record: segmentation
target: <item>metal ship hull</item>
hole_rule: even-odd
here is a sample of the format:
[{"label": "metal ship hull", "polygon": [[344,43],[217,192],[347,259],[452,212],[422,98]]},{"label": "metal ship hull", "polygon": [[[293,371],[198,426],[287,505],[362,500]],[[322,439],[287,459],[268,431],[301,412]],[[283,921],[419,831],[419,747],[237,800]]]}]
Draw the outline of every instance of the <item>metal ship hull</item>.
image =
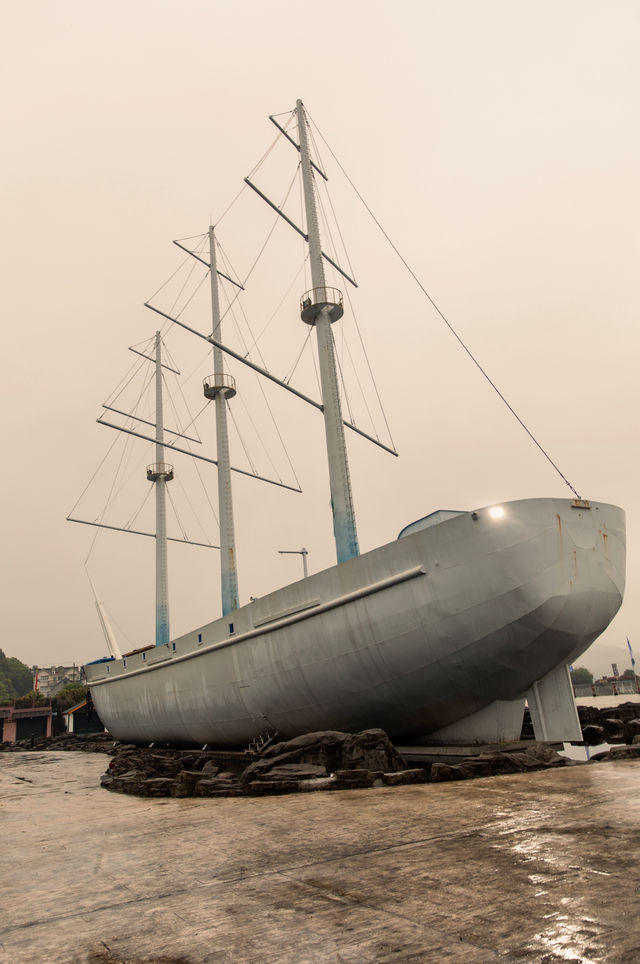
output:
[{"label": "metal ship hull", "polygon": [[163,742],[180,745],[244,746],[264,731],[276,731],[284,738],[321,729],[353,731],[382,726],[396,742],[410,742],[455,729],[485,714],[481,739],[513,737],[492,711],[491,707],[512,706],[511,725],[535,683],[575,660],[609,624],[622,603],[625,575],[625,513],[615,506],[556,499],[521,500],[471,513],[441,513],[408,527],[397,541],[287,586],[171,642],[123,657],[90,664],[84,667],[94,703],[106,728],[119,740],[138,743]]}]

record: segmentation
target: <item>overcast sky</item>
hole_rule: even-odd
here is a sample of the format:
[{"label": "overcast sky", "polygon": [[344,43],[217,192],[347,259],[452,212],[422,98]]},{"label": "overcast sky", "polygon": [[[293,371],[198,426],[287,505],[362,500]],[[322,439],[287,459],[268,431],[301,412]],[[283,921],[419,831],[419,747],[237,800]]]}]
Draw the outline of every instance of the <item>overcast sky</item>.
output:
[{"label": "overcast sky", "polygon": [[[29,664],[84,662],[103,654],[104,646],[83,566],[94,532],[64,521],[113,439],[95,420],[104,401],[132,363],[127,348],[153,335],[158,319],[143,306],[182,260],[171,239],[203,233],[221,215],[276,134],[267,115],[289,111],[301,96],[321,133],[442,310],[581,496],[622,506],[627,511],[628,563],[626,600],[612,625],[581,661],[599,675],[628,665],[627,635],[640,656],[638,457],[638,306],[640,126],[640,5],[636,2],[469,0],[279,2],[23,0],[4,9],[1,60],[3,97],[2,203],[3,217],[3,522],[1,648]],[[361,549],[391,541],[404,525],[438,508],[470,509],[511,499],[572,494],[491,391],[359,208],[333,165],[330,189],[346,211],[339,219],[359,282],[358,320],[400,458],[395,459],[351,436],[349,446]],[[263,594],[298,577],[301,559],[276,552],[306,546],[312,572],[334,563],[320,415],[296,401],[274,402],[303,496],[240,480],[235,490],[241,599]],[[154,639],[153,540],[104,534],[91,553],[88,569],[126,647]],[[172,636],[220,615],[217,553],[175,546],[169,554]],[[271,222],[259,200],[245,193],[219,226],[220,239],[243,276]],[[282,279],[256,274],[249,321],[258,332],[295,276],[301,254],[281,227]],[[301,275],[288,320],[279,317],[264,351],[270,366],[283,375],[305,339],[295,306],[304,287]],[[180,367],[200,363],[203,349],[168,331],[167,342]],[[296,158],[292,148],[281,153],[285,186],[294,174]],[[194,300],[190,313],[195,326],[206,332],[210,321]],[[154,453],[141,442],[140,498],[145,491],[144,465]],[[345,314],[345,336],[356,331]]]}]

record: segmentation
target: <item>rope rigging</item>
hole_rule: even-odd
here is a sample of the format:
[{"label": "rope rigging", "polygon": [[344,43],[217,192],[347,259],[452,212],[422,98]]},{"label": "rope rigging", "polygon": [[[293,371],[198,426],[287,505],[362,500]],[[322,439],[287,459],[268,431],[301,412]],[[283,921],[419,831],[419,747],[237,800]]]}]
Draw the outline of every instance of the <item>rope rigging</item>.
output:
[{"label": "rope rigging", "polygon": [[423,284],[386,231],[355,185],[315,122],[313,121],[315,128],[343,175],[371,218],[379,229],[385,239],[436,312],[468,356],[514,417],[532,441],[579,501],[581,496],[573,485],[562,472],[556,463],[544,448],[512,406],[450,322]]}]

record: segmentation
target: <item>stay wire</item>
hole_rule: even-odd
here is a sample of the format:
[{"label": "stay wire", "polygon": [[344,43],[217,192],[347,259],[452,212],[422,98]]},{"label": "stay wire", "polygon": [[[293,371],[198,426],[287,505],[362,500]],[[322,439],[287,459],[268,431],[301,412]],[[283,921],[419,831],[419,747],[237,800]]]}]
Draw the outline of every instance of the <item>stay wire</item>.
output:
[{"label": "stay wire", "polygon": [[[227,287],[224,283],[221,287],[227,303],[227,307],[221,317],[220,322],[229,314],[230,314],[239,336],[246,358],[250,356],[251,350],[247,345],[247,341],[243,333],[236,315],[234,306],[237,304],[242,316],[252,342],[252,347],[256,347],[259,359],[263,367],[267,367],[266,362],[258,345],[245,311],[242,299],[237,296],[230,299]],[[230,273],[236,273],[228,257],[222,249],[220,245],[218,245],[223,263],[228,269]]]},{"label": "stay wire", "polygon": [[242,186],[235,196],[215,222],[216,227],[221,223],[223,219],[235,204],[245,190],[247,186],[245,182],[243,182]]},{"label": "stay wire", "polygon": [[[105,405],[116,401],[119,397],[138,374],[145,364],[145,359],[136,358],[133,363],[121,380],[105,401]],[[149,339],[143,344],[149,345]]]},{"label": "stay wire", "polygon": [[190,260],[191,256],[187,254],[177,267],[160,286],[155,293],[150,296],[147,301],[151,302],[171,281],[179,273],[186,263]]},{"label": "stay wire", "polygon": [[[369,374],[389,438],[394,446],[393,439],[363,339],[358,326],[348,288],[346,294],[348,300]],[[344,327],[342,327],[342,347],[343,365],[345,349],[355,373],[362,398],[374,432],[377,436],[374,419],[370,410],[364,390],[358,375]],[[339,250],[334,240],[330,219],[327,215],[321,192],[317,192],[317,196],[322,220],[327,232],[332,254],[337,262],[340,262]],[[356,278],[344,240],[327,185],[323,184],[323,192],[326,196],[335,226],[351,275]],[[320,161],[320,154],[311,130],[311,138],[316,154]],[[346,399],[346,383],[343,376],[343,388]],[[351,406],[348,402],[349,411],[353,422]],[[338,350],[336,345],[336,357],[338,357]]]},{"label": "stay wire", "polygon": [[[282,135],[278,132],[272,143],[249,173],[248,177],[251,178],[264,162],[271,152]],[[245,190],[247,185],[244,180],[240,189],[233,199],[214,223],[216,227],[222,220],[234,205]],[[296,111],[292,111],[285,127],[285,131],[290,122],[291,117]],[[283,116],[281,115],[272,115],[275,116]]]},{"label": "stay wire", "polygon": [[274,320],[299,277],[301,273],[304,270],[305,266],[304,264],[298,268],[290,284],[268,320],[260,331],[258,335],[253,338],[253,342],[249,348],[249,353],[255,347],[257,347],[260,340],[264,335]]},{"label": "stay wire", "polygon": [[283,380],[286,384],[290,384],[291,379],[293,376],[303,354],[310,340],[313,329],[313,326],[308,326],[308,331],[301,348],[289,372]]},{"label": "stay wire", "polygon": [[[173,433],[178,438],[182,438],[186,441],[193,441],[185,437],[188,429],[194,424],[195,420],[198,416],[192,417],[190,408],[182,387],[182,383],[178,377],[174,376],[176,385],[176,389],[170,392],[167,380],[163,374],[163,382],[167,388],[168,396],[168,401],[172,409],[175,419],[177,427],[181,431]],[[182,421],[175,402],[176,394],[180,397],[190,420],[186,427],[182,425]],[[198,441],[201,443],[200,433],[196,430],[198,437]],[[171,361],[173,361],[169,352],[168,353]]]},{"label": "stay wire", "polygon": [[[255,466],[241,432],[240,431],[238,423],[234,415],[232,408],[227,403],[227,410],[230,416],[242,448],[248,463],[254,475],[258,474]],[[254,424],[252,423],[255,432],[257,431]]]},{"label": "stay wire", "polygon": [[[331,195],[327,185],[325,183],[324,189],[338,234],[351,276],[356,281],[356,275],[350,260],[348,249],[343,237],[339,222],[332,202]],[[340,260],[337,257],[336,260]]]},{"label": "stay wire", "polygon": [[144,496],[141,502],[136,510],[127,523],[124,527],[126,529],[130,529],[131,527],[137,519],[149,498],[152,490],[152,486],[148,486]]},{"label": "stay wire", "polygon": [[333,343],[334,353],[336,360],[339,375],[342,388],[342,394],[346,403],[350,422],[355,425],[356,423],[351,405],[349,394],[347,390],[342,367],[338,354],[337,346],[333,332],[333,329],[330,329],[331,338]]},{"label": "stay wire", "polygon": [[[375,423],[358,371],[358,367],[356,366],[349,342],[343,329],[342,334],[343,346],[351,366],[367,415],[369,419],[369,423],[373,434],[379,441],[379,436],[376,428]],[[355,419],[352,418],[352,421],[355,425]],[[346,382],[345,384],[345,396],[346,394]],[[343,380],[344,377],[341,370]]]},{"label": "stay wire", "polygon": [[582,497],[573,485],[567,478],[515,410],[452,325],[429,293],[390,237],[353,182],[340,162],[315,122],[313,123],[319,134],[347,181],[390,246],[429,302],[468,356],[535,445],[578,499]]},{"label": "stay wire", "polygon": [[[358,321],[356,312],[354,307],[348,290],[346,290],[346,297],[349,304],[350,314],[353,319],[369,374],[378,403],[379,407],[393,450],[397,451],[393,437],[375,378]],[[372,424],[374,424],[373,418],[371,417]]]},{"label": "stay wire", "polygon": [[[253,263],[246,274],[242,283],[243,287],[246,286],[248,280],[255,269],[267,246],[280,219],[279,214],[276,214],[272,225]],[[295,174],[280,206],[282,208],[286,202],[297,177],[297,168]],[[239,298],[241,289],[238,289],[221,319],[221,322],[234,303]]]},{"label": "stay wire", "polygon": [[166,492],[176,520],[179,528],[185,541],[188,542],[189,540],[187,532],[185,527],[183,524],[172,496],[170,488],[166,488]]},{"label": "stay wire", "polygon": [[[168,313],[173,314],[182,295],[197,267],[199,263],[193,258],[191,261],[191,265],[186,277],[173,302]],[[177,318],[183,312],[199,289],[201,282],[195,288],[190,297],[177,314]]]}]

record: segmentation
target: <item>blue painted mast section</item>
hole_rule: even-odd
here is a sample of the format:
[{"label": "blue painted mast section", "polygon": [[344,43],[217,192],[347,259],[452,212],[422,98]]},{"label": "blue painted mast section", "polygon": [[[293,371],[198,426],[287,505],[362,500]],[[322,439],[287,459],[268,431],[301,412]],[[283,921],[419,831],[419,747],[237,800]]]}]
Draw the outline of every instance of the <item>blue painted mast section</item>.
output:
[{"label": "blue painted mast section", "polygon": [[[239,600],[233,511],[227,413],[227,400],[236,395],[235,379],[224,372],[223,353],[215,343],[213,347],[214,374],[204,380],[204,396],[214,402],[215,408],[218,475],[218,502],[219,508],[222,612],[225,616],[239,607]],[[214,227],[209,226],[211,300],[212,314],[212,337],[218,342],[222,341],[221,321]]]},{"label": "blue painted mast section", "polygon": [[155,381],[156,403],[156,462],[147,467],[147,479],[155,483],[156,510],[156,646],[168,643],[170,638],[169,617],[167,543],[166,522],[166,482],[173,480],[173,467],[163,461],[164,452],[163,403],[161,345],[160,331],[155,334]]},{"label": "blue painted mast section", "polygon": [[334,533],[338,564],[359,555],[359,550],[344,431],[338,376],[331,325],[343,315],[342,294],[336,288],[326,288],[317,210],[314,178],[309,148],[306,118],[302,101],[296,103],[312,284],[312,290],[302,295],[301,318],[316,328],[325,431],[327,448]]}]

